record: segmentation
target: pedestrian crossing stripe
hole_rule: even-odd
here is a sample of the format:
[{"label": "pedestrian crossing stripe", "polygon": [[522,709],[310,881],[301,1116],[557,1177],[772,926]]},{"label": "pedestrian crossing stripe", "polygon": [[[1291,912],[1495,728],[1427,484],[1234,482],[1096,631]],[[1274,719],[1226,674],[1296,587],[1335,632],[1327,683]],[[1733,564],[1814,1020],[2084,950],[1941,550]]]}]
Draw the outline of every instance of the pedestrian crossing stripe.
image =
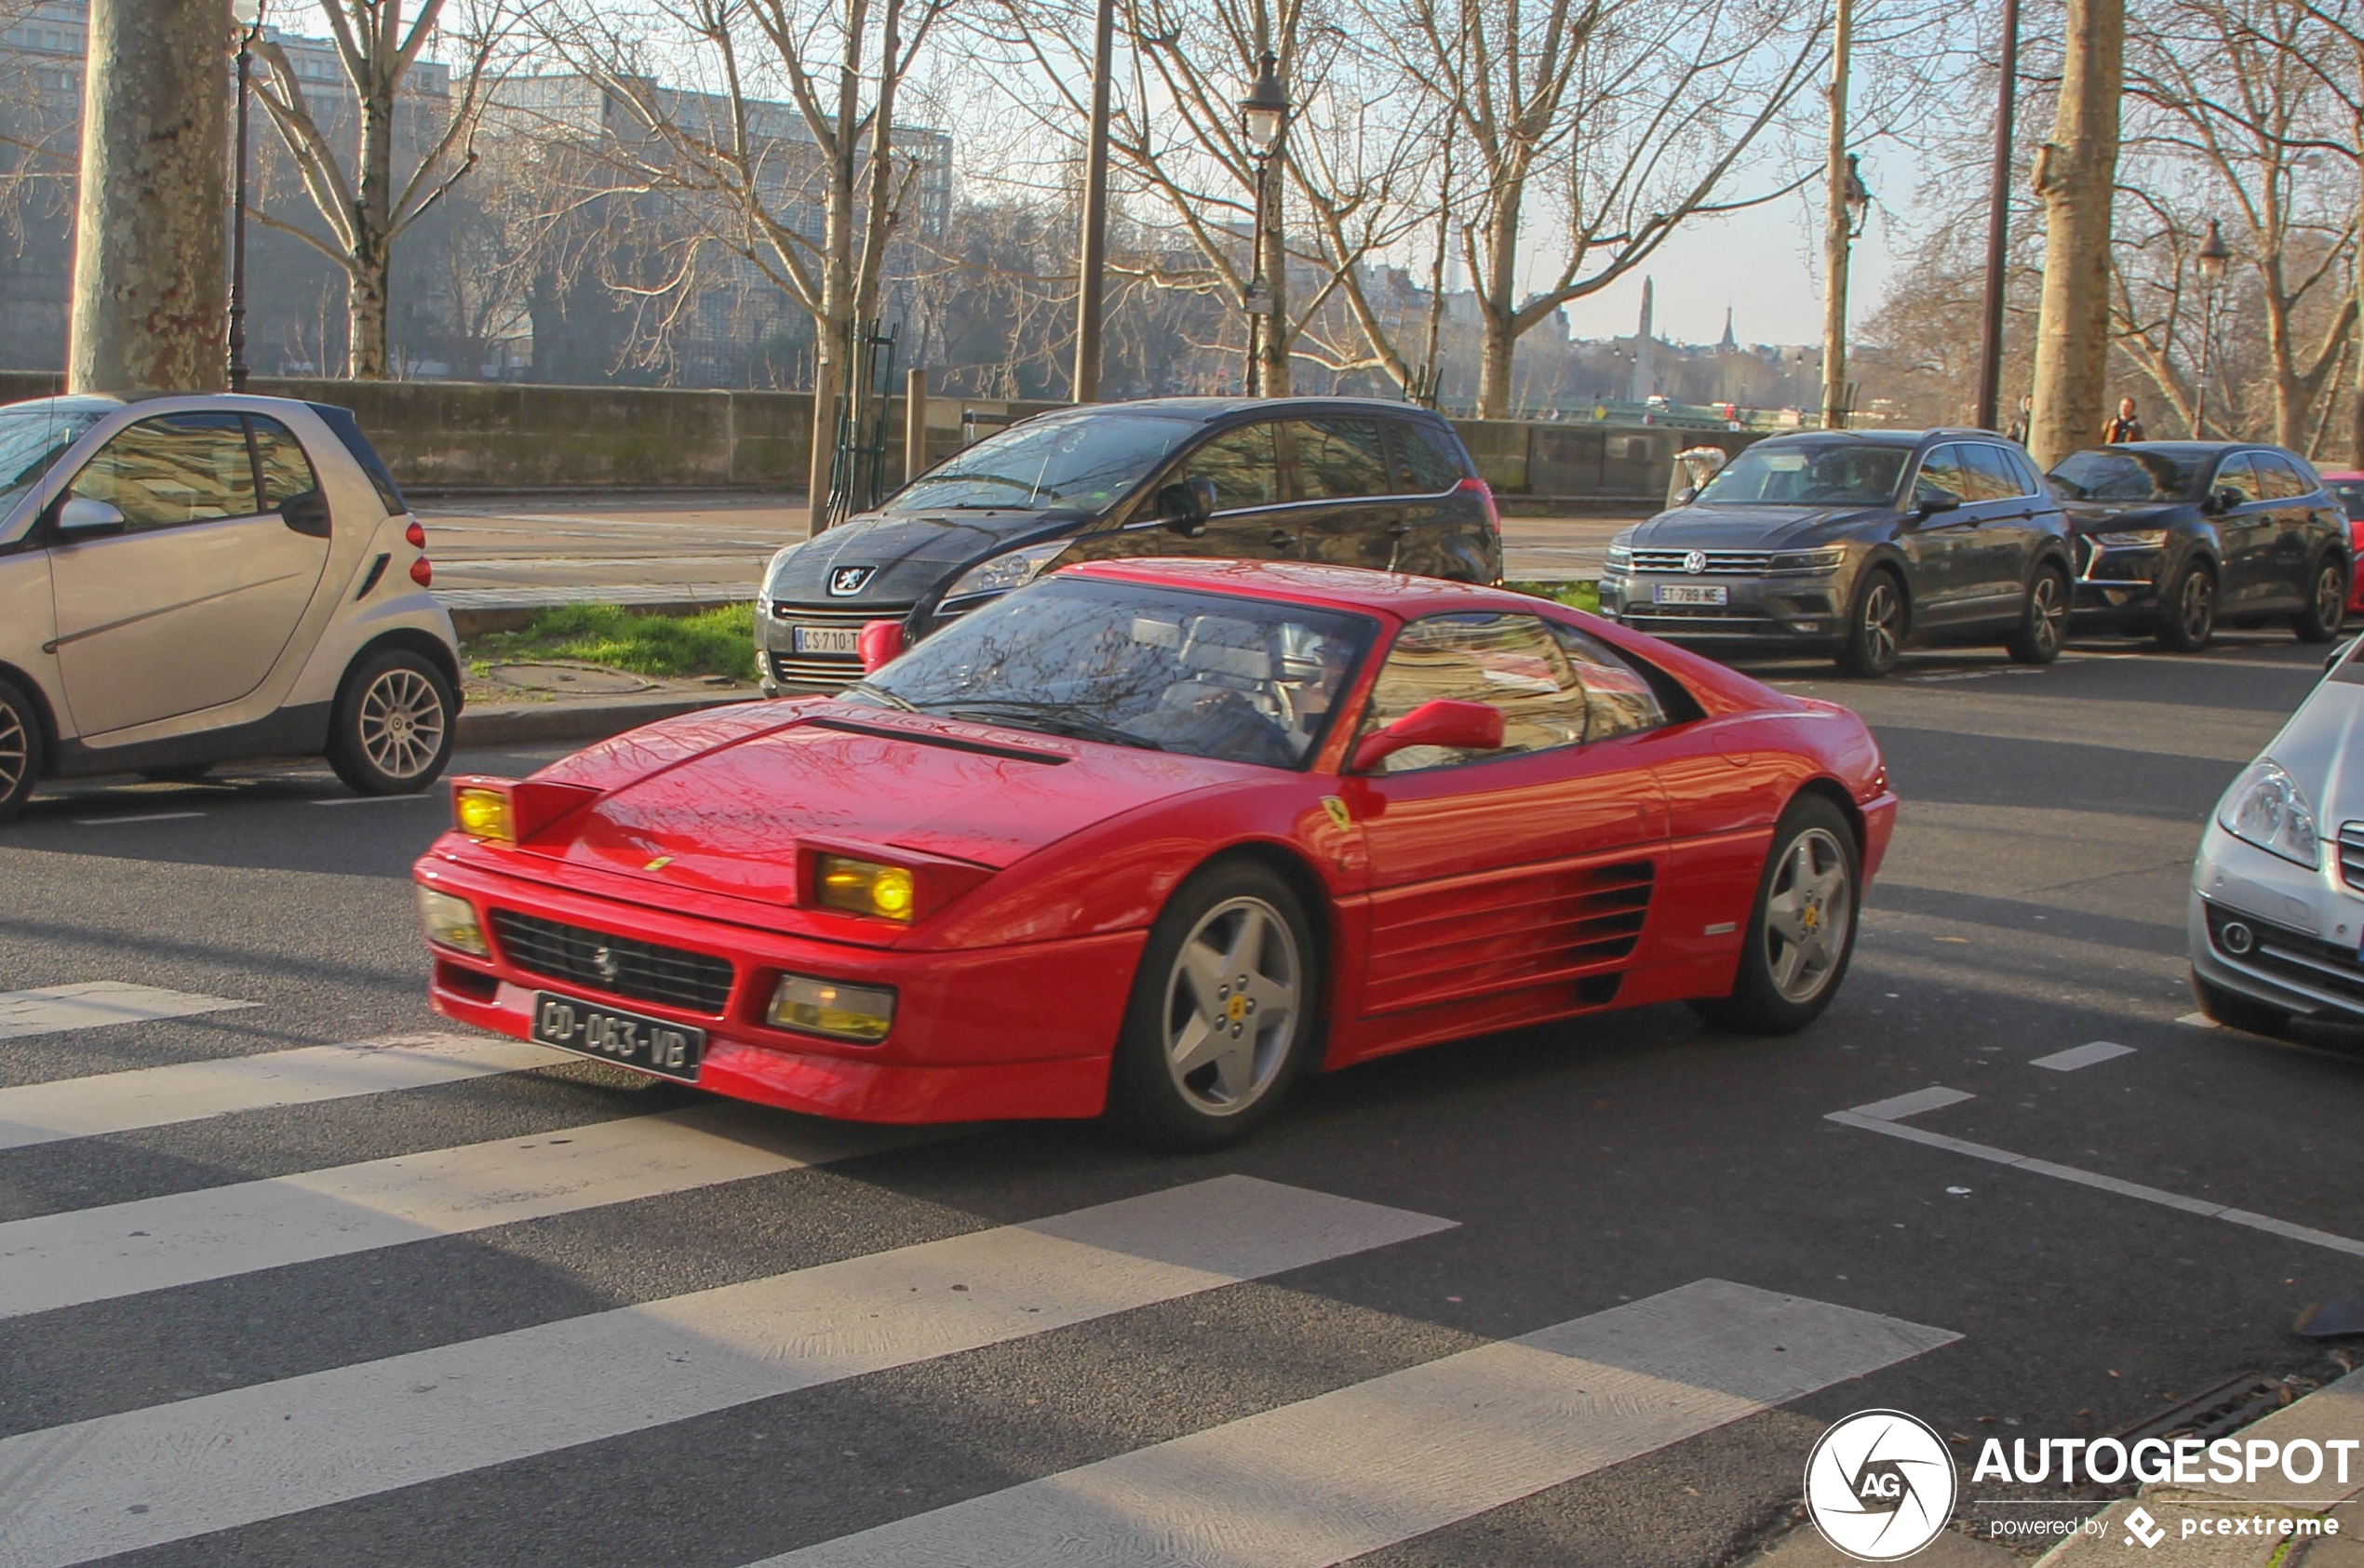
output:
[{"label": "pedestrian crossing stripe", "polygon": [[[576,1059],[569,1053],[504,1038],[427,1034],[287,1050],[99,1074],[0,1089],[0,1150],[197,1120],[235,1113],[380,1093],[551,1065]],[[7,1013],[0,1010],[0,1034],[5,1034]]]},{"label": "pedestrian crossing stripe", "polygon": [[1022,1338],[1435,1233],[1453,1221],[1232,1174],[1019,1225],[1005,1226],[675,1297],[0,1440],[0,1565],[53,1568],[283,1516],[679,1421],[813,1387]]},{"label": "pedestrian crossing stripe", "polygon": [[766,1560],[755,1568],[972,1568],[974,1564],[1077,1562],[1098,1568],[1327,1568],[1936,1348],[1960,1337],[1945,1329],[1707,1279],[1650,1298],[1419,1365],[1200,1432]]},{"label": "pedestrian crossing stripe", "polygon": [[0,993],[0,1039],[247,1009],[257,1003],[118,982],[87,982]]}]

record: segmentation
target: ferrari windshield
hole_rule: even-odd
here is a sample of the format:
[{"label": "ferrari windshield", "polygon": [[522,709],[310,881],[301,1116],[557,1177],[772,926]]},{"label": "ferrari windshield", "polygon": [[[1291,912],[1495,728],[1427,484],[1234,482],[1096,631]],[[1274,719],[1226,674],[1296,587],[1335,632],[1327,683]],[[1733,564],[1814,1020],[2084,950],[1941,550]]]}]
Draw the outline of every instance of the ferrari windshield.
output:
[{"label": "ferrari windshield", "polygon": [[1199,426],[1186,420],[1096,411],[1031,421],[985,439],[947,459],[891,499],[884,510],[894,513],[969,509],[1069,509],[1097,512],[1124,496]]},{"label": "ferrari windshield", "polygon": [[1064,576],[1021,590],[965,616],[848,691],[845,698],[1105,743],[1281,768],[1301,767],[1321,740],[1374,629],[1363,618],[1246,597]]},{"label": "ferrari windshield", "polygon": [[1783,441],[1753,446],[1740,453],[1699,491],[1696,505],[1884,506],[1893,503],[1910,449],[1849,441]]},{"label": "ferrari windshield", "polygon": [[0,521],[72,444],[116,406],[109,402],[46,399],[0,409]]},{"label": "ferrari windshield", "polygon": [[2196,498],[2206,457],[2200,454],[2116,449],[2089,449],[2070,454],[2047,476],[2054,490],[2065,500],[2086,502],[2171,503]]}]

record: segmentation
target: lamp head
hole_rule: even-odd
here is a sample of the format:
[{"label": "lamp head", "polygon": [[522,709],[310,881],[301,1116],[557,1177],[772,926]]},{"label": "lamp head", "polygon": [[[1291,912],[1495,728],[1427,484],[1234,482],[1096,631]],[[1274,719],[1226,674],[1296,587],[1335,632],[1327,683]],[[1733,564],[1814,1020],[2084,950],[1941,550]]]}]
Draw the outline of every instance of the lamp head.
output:
[{"label": "lamp head", "polygon": [[1245,135],[1252,147],[1260,155],[1269,154],[1279,141],[1292,107],[1278,76],[1277,57],[1268,50],[1262,56],[1259,73],[1248,95],[1240,103]]},{"label": "lamp head", "polygon": [[2222,235],[2218,220],[2210,219],[2207,237],[2196,255],[2196,264],[2203,282],[2212,288],[2223,281],[2231,253]]}]

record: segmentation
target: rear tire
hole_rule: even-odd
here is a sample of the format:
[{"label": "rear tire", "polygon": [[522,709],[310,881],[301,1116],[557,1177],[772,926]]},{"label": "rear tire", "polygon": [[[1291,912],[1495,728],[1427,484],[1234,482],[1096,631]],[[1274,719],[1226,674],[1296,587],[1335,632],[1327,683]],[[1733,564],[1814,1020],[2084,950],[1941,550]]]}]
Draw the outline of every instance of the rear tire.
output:
[{"label": "rear tire", "polygon": [[2057,660],[2062,645],[2070,599],[2068,579],[2057,565],[2048,564],[2039,568],[2028,587],[2020,623],[2007,639],[2005,647],[2014,661],[2030,665],[2047,665]]},{"label": "rear tire", "polygon": [[1896,668],[1906,624],[1905,598],[1902,583],[1892,570],[1881,567],[1867,573],[1849,610],[1845,642],[1835,660],[1843,673],[1864,678],[1883,678]]},{"label": "rear tire", "polygon": [[1251,860],[1229,860],[1204,868],[1177,890],[1153,928],[1140,963],[1110,1070],[1108,1119],[1134,1140],[1170,1151],[1207,1150],[1241,1140],[1277,1112],[1317,1039],[1323,966],[1303,905],[1294,889],[1277,872]]},{"label": "rear tire", "polygon": [[1862,892],[1859,853],[1851,825],[1838,807],[1820,794],[1807,794],[1794,799],[1780,820],[1745,931],[1743,948],[1732,992],[1722,998],[1695,1000],[1693,1009],[1716,1026],[1751,1034],[1785,1035],[1801,1030],[1820,1015],[1841,986],[1855,942]]},{"label": "rear tire", "polygon": [[2190,976],[2192,988],[2198,1009],[2205,1016],[2223,1026],[2267,1038],[2289,1039],[2292,1016],[2290,1012],[2209,982],[2196,972]]},{"label": "rear tire", "polygon": [[45,762],[43,732],[37,711],[29,696],[12,683],[0,678],[0,824],[5,824],[17,814],[41,777]]},{"label": "rear tire", "polygon": [[2335,556],[2327,556],[2319,561],[2310,581],[2309,601],[2297,619],[2294,629],[2299,642],[2312,644],[2328,643],[2337,637],[2346,607],[2349,581],[2347,565]]},{"label": "rear tire", "polygon": [[436,665],[417,652],[396,647],[368,657],[349,671],[333,711],[328,757],[340,779],[358,795],[383,796],[423,791],[442,773],[453,748],[457,704],[448,678]]},{"label": "rear tire", "polygon": [[2203,559],[2185,562],[2162,597],[2156,641],[2168,650],[2192,654],[2203,650],[2212,639],[2216,608],[2216,577],[2212,567]]}]

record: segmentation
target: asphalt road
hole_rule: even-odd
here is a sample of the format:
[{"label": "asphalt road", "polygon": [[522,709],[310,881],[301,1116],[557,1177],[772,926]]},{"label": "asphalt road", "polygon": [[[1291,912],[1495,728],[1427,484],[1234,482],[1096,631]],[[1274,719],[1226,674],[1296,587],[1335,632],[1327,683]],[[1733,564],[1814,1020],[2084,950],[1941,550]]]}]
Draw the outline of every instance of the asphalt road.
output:
[{"label": "asphalt road", "polygon": [[[2364,1057],[2334,1041],[2300,1049],[2187,1025],[2183,880],[2205,811],[2317,676],[2320,651],[2260,635],[2183,660],[2099,643],[2033,673],[1984,654],[1916,656],[1883,685],[1772,665],[1761,674],[1854,705],[1876,726],[1905,807],[1844,994],[1819,1025],[1787,1041],[1724,1038],[1672,1007],[1467,1041],[1317,1080],[1248,1146],[1200,1159],[1144,1156],[1083,1125],[1002,1125],[894,1138],[729,1109],[587,1064],[507,1069],[449,1043],[445,1082],[321,1079],[275,1109],[248,1079],[98,1081],[91,1076],[455,1032],[428,1014],[406,867],[442,824],[436,800],[348,805],[323,770],[261,771],[205,786],[93,785],[46,792],[0,842],[0,990],[128,983],[168,991],[0,1002],[0,1565],[66,1563],[132,1551],[141,1564],[669,1564],[1015,1562],[1146,1563],[1152,1537],[1225,1563],[1687,1565],[1729,1561],[1788,1518],[1811,1441],[1837,1415],[1874,1405],[1912,1411],[1956,1441],[1968,1498],[2058,1493],[1967,1482],[1978,1439],[2110,1434],[2236,1374],[2336,1372],[2289,1323],[2305,1302],[2364,1288],[2364,1258],[2146,1199],[2123,1183],[2364,1238]],[[169,1010],[247,1005],[98,1026],[57,1026],[68,1005]],[[2115,1188],[1896,1134],[1939,1133],[2121,1184]],[[1968,1096],[1929,1109],[1828,1119],[1934,1085]],[[2068,1072],[2031,1063],[2098,1040],[2131,1050]],[[526,769],[539,755],[463,757],[469,771]],[[1565,1324],[1545,1352],[1502,1343]],[[1444,1432],[1457,1466],[1417,1452]]]}]

